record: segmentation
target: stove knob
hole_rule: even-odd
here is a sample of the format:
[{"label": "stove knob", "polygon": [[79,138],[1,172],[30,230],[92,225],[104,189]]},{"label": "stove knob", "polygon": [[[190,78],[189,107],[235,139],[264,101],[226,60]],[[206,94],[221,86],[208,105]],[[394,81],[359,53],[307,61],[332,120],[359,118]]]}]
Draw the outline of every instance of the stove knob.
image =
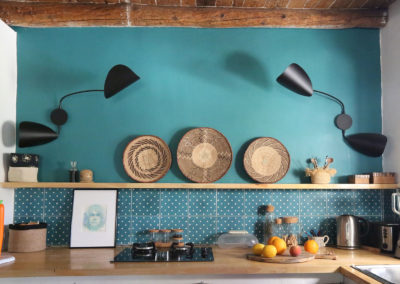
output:
[{"label": "stove knob", "polygon": [[202,247],[201,250],[201,254],[202,258],[206,258],[208,256],[208,252],[206,247]]},{"label": "stove knob", "polygon": [[389,248],[388,247],[388,246],[385,242],[383,245],[382,243],[382,248],[385,249]]}]

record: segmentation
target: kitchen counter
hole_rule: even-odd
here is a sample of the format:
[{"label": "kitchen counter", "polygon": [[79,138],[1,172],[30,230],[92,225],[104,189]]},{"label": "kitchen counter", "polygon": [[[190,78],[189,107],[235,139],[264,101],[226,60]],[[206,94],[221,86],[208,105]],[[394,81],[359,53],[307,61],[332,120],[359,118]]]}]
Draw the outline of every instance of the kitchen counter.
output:
[{"label": "kitchen counter", "polygon": [[30,253],[11,253],[16,259],[15,263],[0,265],[0,277],[69,276],[129,275],[158,275],[162,274],[175,275],[218,274],[271,274],[294,273],[330,273],[339,272],[359,283],[370,283],[374,280],[351,268],[353,264],[361,265],[374,264],[400,264],[400,260],[374,251],[364,249],[356,251],[333,249],[338,260],[316,259],[309,262],[294,264],[277,264],[256,262],[247,260],[245,256],[250,250],[242,249],[224,250],[213,247],[215,262],[178,263],[109,263],[122,248],[71,249],[65,248],[50,248],[45,251]]}]

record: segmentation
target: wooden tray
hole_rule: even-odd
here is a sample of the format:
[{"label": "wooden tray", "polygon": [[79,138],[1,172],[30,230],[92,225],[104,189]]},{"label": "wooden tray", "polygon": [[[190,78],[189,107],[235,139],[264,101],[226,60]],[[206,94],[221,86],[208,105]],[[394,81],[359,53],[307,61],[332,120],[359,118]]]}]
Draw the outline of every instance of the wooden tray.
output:
[{"label": "wooden tray", "polygon": [[310,261],[314,259],[315,255],[309,253],[304,251],[298,256],[296,257],[292,257],[289,252],[287,249],[283,255],[276,255],[276,256],[272,258],[268,258],[251,254],[247,254],[247,259],[261,262],[274,263],[290,264],[291,263],[300,263]]},{"label": "wooden tray", "polygon": [[218,180],[223,177],[230,167],[232,162],[232,150],[230,144],[223,134],[212,128],[197,128],[189,131],[184,135],[179,143],[177,151],[177,159],[178,165],[183,175],[192,181],[199,183],[210,183]]},{"label": "wooden tray", "polygon": [[162,178],[167,173],[171,166],[172,156],[168,146],[160,137],[149,135],[140,136],[132,140],[127,146],[123,154],[123,165],[126,172],[131,178],[139,182],[154,182]]},{"label": "wooden tray", "polygon": [[290,156],[284,145],[275,138],[267,137],[263,137],[255,140],[250,144],[245,153],[244,158],[244,167],[249,176],[256,181],[262,183],[274,183],[285,177],[290,165]]}]

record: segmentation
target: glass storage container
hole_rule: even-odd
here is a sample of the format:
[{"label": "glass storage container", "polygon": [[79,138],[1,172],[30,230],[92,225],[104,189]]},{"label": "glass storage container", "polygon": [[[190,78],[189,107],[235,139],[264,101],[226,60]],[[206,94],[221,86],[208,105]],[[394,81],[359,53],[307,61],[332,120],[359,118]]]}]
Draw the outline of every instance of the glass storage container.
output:
[{"label": "glass storage container", "polygon": [[270,238],[275,235],[274,230],[275,217],[274,210],[274,206],[272,205],[267,205],[266,212],[266,216],[264,226],[264,243],[267,243]]},{"label": "glass storage container", "polygon": [[184,246],[183,235],[183,229],[172,229],[171,232],[171,241],[174,245],[179,246]]},{"label": "glass storage container", "polygon": [[233,231],[233,230],[223,234],[217,239],[217,244],[219,248],[227,249],[234,248],[247,248],[252,247],[259,242],[258,241],[257,239],[254,235],[250,234],[246,231]]},{"label": "glass storage container", "polygon": [[160,241],[159,240],[160,236],[159,231],[158,229],[150,229],[149,232],[149,242],[153,242],[155,244]]},{"label": "glass storage container", "polygon": [[291,217],[283,217],[284,228],[283,237],[282,237],[286,242],[288,247],[298,245],[298,241],[300,238],[302,229],[301,226],[298,221],[298,217],[294,217],[290,216]]}]

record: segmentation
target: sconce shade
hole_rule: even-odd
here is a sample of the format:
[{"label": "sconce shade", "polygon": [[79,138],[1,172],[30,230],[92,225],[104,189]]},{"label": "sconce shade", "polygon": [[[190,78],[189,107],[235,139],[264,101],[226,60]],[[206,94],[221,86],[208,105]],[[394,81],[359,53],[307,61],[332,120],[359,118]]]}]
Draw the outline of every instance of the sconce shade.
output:
[{"label": "sconce shade", "polygon": [[104,94],[105,98],[109,98],[119,92],[141,78],[136,74],[129,68],[125,65],[119,64],[112,67],[108,73],[105,81],[104,90]]},{"label": "sconce shade", "polygon": [[288,89],[294,92],[304,96],[312,96],[313,92],[312,82],[305,71],[296,63],[292,63],[292,64],[288,66],[282,74],[277,78],[277,82]]},{"label": "sconce shade", "polygon": [[27,147],[39,145],[48,143],[54,140],[58,137],[58,134],[48,127],[44,125],[34,122],[24,121],[19,124],[19,147],[24,148],[22,147]]},{"label": "sconce shade", "polygon": [[378,157],[382,155],[384,151],[387,141],[387,137],[381,134],[369,133],[361,133],[345,136],[344,137],[348,144],[357,151],[371,157]]}]

